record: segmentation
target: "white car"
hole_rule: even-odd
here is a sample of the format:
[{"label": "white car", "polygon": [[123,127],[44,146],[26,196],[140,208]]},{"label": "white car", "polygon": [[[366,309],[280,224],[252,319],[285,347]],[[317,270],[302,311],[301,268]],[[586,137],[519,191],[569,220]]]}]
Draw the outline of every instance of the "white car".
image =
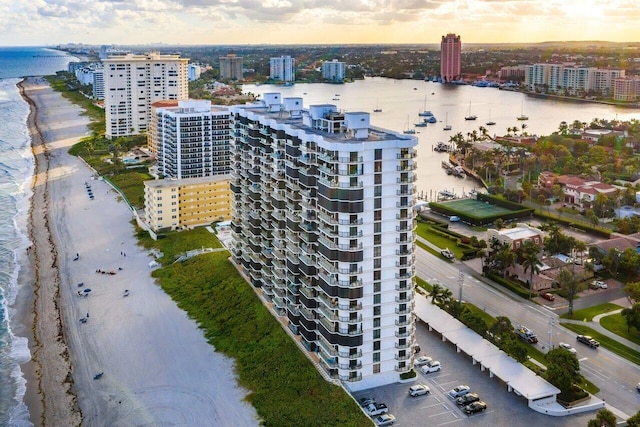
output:
[{"label": "white car", "polygon": [[426,374],[436,372],[441,370],[441,365],[439,361],[433,361],[421,367],[420,369],[423,374]]},{"label": "white car", "polygon": [[391,425],[395,422],[395,418],[393,415],[389,414],[384,414],[374,418],[374,421],[377,426],[387,426]]},{"label": "white car", "polygon": [[608,285],[604,282],[599,280],[595,280],[591,282],[590,287],[593,289],[607,289],[608,287]]},{"label": "white car", "polygon": [[448,395],[453,398],[461,397],[461,396],[465,395],[470,392],[470,387],[466,385],[459,385],[453,389],[448,392]]},{"label": "white car", "polygon": [[570,353],[575,354],[577,353],[576,349],[574,348],[570,345],[568,343],[560,342],[559,345],[559,347],[563,348],[570,352]]},{"label": "white car", "polygon": [[430,388],[427,386],[423,384],[414,384],[416,385],[412,385],[409,389],[409,392],[410,396],[414,397],[424,395],[426,395],[430,393]]},{"label": "white car", "polygon": [[364,408],[367,414],[372,417],[379,415],[385,414],[388,412],[388,408],[386,404],[382,403],[373,403],[371,404],[370,404]]},{"label": "white car", "polygon": [[414,366],[418,367],[421,366],[431,363],[433,359],[431,357],[425,356],[424,355],[417,358],[416,358],[414,362]]}]

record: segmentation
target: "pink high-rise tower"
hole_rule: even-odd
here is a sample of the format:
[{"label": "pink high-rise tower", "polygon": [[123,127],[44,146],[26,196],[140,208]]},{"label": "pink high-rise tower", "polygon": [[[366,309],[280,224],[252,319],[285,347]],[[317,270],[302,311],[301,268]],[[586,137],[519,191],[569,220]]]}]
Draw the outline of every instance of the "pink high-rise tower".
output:
[{"label": "pink high-rise tower", "polygon": [[443,83],[450,82],[460,79],[461,75],[461,37],[451,33],[444,36],[442,36],[441,45],[441,79]]}]

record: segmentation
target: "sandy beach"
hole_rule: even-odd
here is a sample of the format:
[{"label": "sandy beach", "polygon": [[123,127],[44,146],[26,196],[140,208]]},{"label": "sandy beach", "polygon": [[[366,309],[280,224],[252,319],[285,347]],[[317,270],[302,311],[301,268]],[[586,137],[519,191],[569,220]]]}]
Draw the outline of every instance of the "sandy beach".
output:
[{"label": "sandy beach", "polygon": [[[32,268],[35,278],[33,339],[30,344],[34,361],[34,372],[30,376],[27,368],[27,400],[34,424],[56,426],[130,426],[134,425],[221,426],[251,426],[260,424],[255,410],[243,400],[247,393],[236,384],[232,360],[214,351],[195,324],[162,290],[150,276],[152,255],[136,244],[131,213],[115,192],[80,160],[66,153],[68,148],[86,134],[86,119],[80,116],[80,109],[55,92],[42,79],[30,78],[23,84],[25,97],[33,101],[30,125],[35,153],[38,157],[31,216]],[[40,144],[41,137],[46,143],[46,150]],[[104,373],[99,379],[93,379],[97,373]]]}]

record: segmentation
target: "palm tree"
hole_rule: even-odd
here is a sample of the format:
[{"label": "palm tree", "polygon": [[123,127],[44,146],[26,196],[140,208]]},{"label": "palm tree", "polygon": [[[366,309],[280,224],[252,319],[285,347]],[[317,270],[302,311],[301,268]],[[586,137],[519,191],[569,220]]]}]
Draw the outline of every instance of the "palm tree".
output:
[{"label": "palm tree", "polygon": [[531,298],[532,291],[533,287],[533,278],[534,274],[538,274],[540,272],[540,268],[542,264],[538,258],[540,247],[534,243],[530,240],[526,240],[520,249],[520,254],[523,259],[522,265],[526,274],[528,269],[530,274],[529,283],[529,298]]},{"label": "palm tree", "polygon": [[501,249],[495,254],[495,258],[498,263],[501,274],[504,277],[508,269],[514,265],[517,257],[516,254],[508,244],[503,244]]}]

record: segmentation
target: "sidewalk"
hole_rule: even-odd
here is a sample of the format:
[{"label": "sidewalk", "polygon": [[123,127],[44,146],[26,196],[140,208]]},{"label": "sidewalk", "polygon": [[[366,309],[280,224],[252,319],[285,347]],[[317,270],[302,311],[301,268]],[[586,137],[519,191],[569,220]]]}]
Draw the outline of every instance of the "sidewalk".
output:
[{"label": "sidewalk", "polygon": [[592,321],[587,321],[571,319],[560,319],[560,324],[567,323],[578,324],[587,326],[600,333],[630,348],[640,352],[640,345],[626,339],[608,330],[600,325],[600,319],[606,316],[612,315],[620,313],[622,309],[614,311],[605,313],[595,316]]}]

